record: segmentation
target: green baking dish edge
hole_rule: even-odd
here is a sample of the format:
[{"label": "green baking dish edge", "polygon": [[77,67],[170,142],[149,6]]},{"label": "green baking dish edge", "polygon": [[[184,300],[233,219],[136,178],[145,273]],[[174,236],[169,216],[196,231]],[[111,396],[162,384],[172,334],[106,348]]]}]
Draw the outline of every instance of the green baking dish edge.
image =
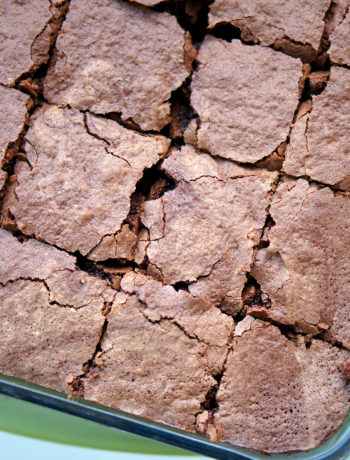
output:
[{"label": "green baking dish edge", "polygon": [[74,416],[32,403],[1,394],[0,395],[0,430],[11,433],[36,439],[59,443],[68,445],[105,450],[158,455],[187,456],[193,454],[186,451],[142,437]]},{"label": "green baking dish edge", "polygon": [[[68,420],[75,419],[77,424],[83,419],[98,421],[99,423],[90,422],[91,432],[91,438],[97,434],[97,426],[103,429],[107,428],[106,433],[111,430],[111,439],[122,433],[124,441],[118,445],[117,450],[128,452],[150,453],[156,455],[189,455],[188,449],[194,452],[214,458],[226,460],[243,460],[247,459],[266,460],[297,460],[350,460],[350,413],[334,436],[317,448],[308,451],[286,454],[273,454],[265,455],[251,450],[234,447],[226,443],[214,443],[203,437],[135,416],[88,401],[77,398],[70,399],[65,394],[0,374],[0,430],[4,426],[6,431],[10,431],[8,422],[3,423],[2,412],[2,394],[13,396],[6,401],[11,405],[11,400],[19,399],[33,402],[41,406],[51,407],[58,410],[49,409],[54,426],[53,431],[57,430],[56,416],[62,413]],[[16,415],[12,418],[13,426],[23,426],[16,421]],[[33,421],[33,425],[38,424],[37,414]],[[66,444],[72,444],[72,437],[67,436],[70,441]],[[78,444],[75,440],[74,445],[87,446],[87,444]],[[140,445],[135,442],[136,438],[140,439]],[[119,429],[129,431],[131,435]],[[130,450],[130,442],[134,443]],[[143,442],[148,441],[147,447]],[[94,447],[101,447],[95,443]],[[167,443],[175,447],[168,447]],[[135,433],[142,435],[137,437]],[[182,447],[185,451],[177,448]],[[119,428],[108,428],[112,426]]]}]

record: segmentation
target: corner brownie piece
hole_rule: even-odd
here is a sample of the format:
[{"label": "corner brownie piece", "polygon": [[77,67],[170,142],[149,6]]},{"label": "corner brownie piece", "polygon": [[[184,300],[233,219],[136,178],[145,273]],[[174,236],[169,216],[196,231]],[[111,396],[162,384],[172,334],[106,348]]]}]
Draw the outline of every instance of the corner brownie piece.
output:
[{"label": "corner brownie piece", "polygon": [[348,358],[348,353],[319,340],[314,340],[308,349],[304,343],[294,343],[281,334],[278,328],[257,319],[246,325],[246,331],[240,333],[235,337],[233,348],[229,355],[225,372],[217,396],[219,409],[215,414],[215,424],[221,427],[223,440],[242,447],[252,446],[261,451],[277,452],[312,449],[327,439],[332,433],[331,427],[339,426],[347,415],[348,408],[344,403],[349,393],[341,373],[341,363]]},{"label": "corner brownie piece", "polygon": [[113,300],[115,293],[105,281],[92,277],[81,271],[75,271],[75,258],[62,251],[35,240],[29,240],[22,243],[6,231],[0,229],[0,323],[1,327],[0,344],[1,349],[0,366],[1,372],[62,391],[70,391],[68,384],[71,378],[83,373],[83,365],[94,355],[96,344],[99,339],[105,319],[102,313],[102,307]]},{"label": "corner brownie piece", "polygon": [[205,1],[111,0],[3,0],[0,9],[0,172],[0,372],[122,410],[233,445],[269,453],[300,451],[314,448],[333,435],[342,424],[350,407],[349,262],[349,123],[348,0],[274,2],[217,0],[209,5]]}]

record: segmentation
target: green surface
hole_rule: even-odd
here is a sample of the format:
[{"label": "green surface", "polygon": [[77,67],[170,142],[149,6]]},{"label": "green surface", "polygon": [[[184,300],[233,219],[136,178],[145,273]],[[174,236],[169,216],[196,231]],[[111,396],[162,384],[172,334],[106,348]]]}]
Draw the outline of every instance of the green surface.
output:
[{"label": "green surface", "polygon": [[31,403],[23,401],[0,394],[0,430],[33,438],[70,445],[125,452],[161,455],[191,455],[190,452],[175,448],[162,443],[147,439],[112,428]]}]

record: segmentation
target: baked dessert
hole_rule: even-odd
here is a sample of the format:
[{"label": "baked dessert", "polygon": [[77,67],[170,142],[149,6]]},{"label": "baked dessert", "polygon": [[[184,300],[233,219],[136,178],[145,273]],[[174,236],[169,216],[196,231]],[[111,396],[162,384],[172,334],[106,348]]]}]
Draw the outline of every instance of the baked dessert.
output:
[{"label": "baked dessert", "polygon": [[349,126],[350,120],[349,3],[343,0],[259,2],[182,0],[125,2],[120,0],[4,0],[0,6],[1,204],[0,253],[0,372],[42,385],[237,446],[269,453],[309,450],[334,435],[349,411],[350,321],[350,268],[348,259],[350,206]]}]

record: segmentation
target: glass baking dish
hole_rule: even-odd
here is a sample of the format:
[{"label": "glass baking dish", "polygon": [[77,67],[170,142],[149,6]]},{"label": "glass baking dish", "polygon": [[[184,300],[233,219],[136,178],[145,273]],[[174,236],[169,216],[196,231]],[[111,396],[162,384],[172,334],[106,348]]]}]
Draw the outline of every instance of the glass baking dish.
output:
[{"label": "glass baking dish", "polygon": [[[261,459],[281,460],[285,459],[316,460],[328,459],[335,460],[343,460],[350,459],[350,415],[333,437],[317,448],[306,452],[287,454],[278,454],[266,455],[253,451],[234,447],[226,443],[214,443],[203,437],[135,416],[91,402],[77,398],[70,398],[65,394],[0,374],[0,394],[5,395],[0,397],[0,430],[7,431],[14,431],[14,420],[19,432],[18,424],[22,408],[17,412],[19,406],[15,404],[17,400],[22,400],[52,409],[49,413],[51,420],[59,419],[61,412],[97,423],[80,427],[80,433],[74,432],[74,422],[70,431],[69,426],[53,441],[73,444],[77,443],[84,446],[113,450],[130,451],[154,455],[190,455],[185,450],[212,458],[240,460],[247,459]],[[38,413],[27,410],[25,423],[28,436],[28,427],[32,430],[29,435],[45,439],[45,427],[38,422]],[[7,424],[6,415],[11,419]],[[40,433],[33,434],[40,429]]]}]

